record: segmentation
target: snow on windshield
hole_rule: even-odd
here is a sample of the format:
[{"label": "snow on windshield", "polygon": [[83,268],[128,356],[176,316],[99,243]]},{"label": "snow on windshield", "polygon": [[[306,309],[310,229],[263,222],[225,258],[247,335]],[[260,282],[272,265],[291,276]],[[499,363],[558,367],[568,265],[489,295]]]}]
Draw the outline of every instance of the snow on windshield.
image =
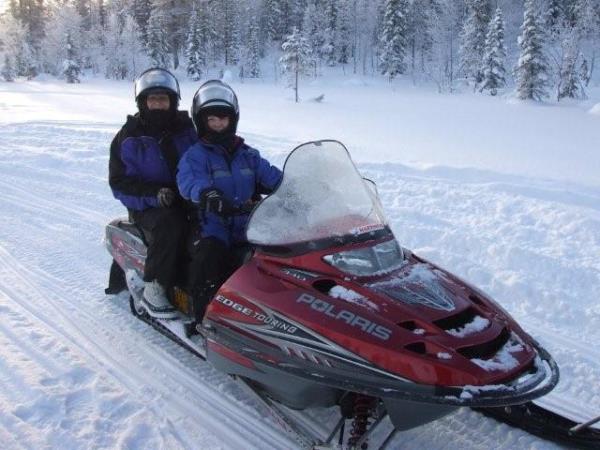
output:
[{"label": "snow on windshield", "polygon": [[384,227],[385,221],[375,190],[362,179],[343,144],[335,141],[319,141],[304,144],[293,151],[286,161],[282,183],[273,194],[262,202],[252,215],[247,230],[247,239],[255,245],[286,245],[329,237],[369,231]]}]

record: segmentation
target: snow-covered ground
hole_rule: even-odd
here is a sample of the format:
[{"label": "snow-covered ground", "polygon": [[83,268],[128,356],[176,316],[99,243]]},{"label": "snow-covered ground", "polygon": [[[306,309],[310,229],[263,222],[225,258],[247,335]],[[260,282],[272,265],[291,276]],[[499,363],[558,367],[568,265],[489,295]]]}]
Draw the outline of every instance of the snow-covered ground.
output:
[{"label": "snow-covered ground", "polygon": [[[70,87],[57,80],[0,84],[0,361],[0,440],[7,449],[53,448],[70,449],[292,449],[294,445],[235,383],[130,315],[125,294],[115,297],[103,295],[110,259],[102,241],[104,224],[124,212],[107,187],[108,145],[127,113],[133,111],[132,84],[94,80]],[[267,83],[236,84],[242,107],[240,130],[247,140],[280,166],[291,148],[305,139],[334,138],[344,141],[363,173],[377,182],[390,225],[403,245],[467,279],[491,294],[552,352],[561,367],[562,382],[544,401],[575,411],[583,418],[600,414],[600,182],[600,91],[591,91],[590,100],[578,104],[536,105],[470,94],[443,95],[409,85],[390,86],[373,80],[320,80],[301,91],[304,102],[294,105],[291,92]],[[552,449],[560,447],[498,423],[466,409],[436,422],[398,435],[392,449]],[[184,83],[182,106],[188,108],[197,83]],[[324,102],[309,101],[323,93]]]}]

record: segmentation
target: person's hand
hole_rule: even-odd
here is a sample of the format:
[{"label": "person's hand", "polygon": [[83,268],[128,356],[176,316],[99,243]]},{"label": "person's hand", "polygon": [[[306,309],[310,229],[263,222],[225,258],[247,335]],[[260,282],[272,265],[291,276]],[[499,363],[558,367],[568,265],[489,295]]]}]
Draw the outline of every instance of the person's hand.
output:
[{"label": "person's hand", "polygon": [[168,208],[174,205],[177,195],[171,188],[165,187],[160,189],[157,194],[158,205],[163,208]]},{"label": "person's hand", "polygon": [[230,215],[232,209],[230,204],[219,189],[213,188],[212,189],[208,189],[202,192],[200,198],[200,209],[207,213],[210,212],[220,216],[225,216]]}]

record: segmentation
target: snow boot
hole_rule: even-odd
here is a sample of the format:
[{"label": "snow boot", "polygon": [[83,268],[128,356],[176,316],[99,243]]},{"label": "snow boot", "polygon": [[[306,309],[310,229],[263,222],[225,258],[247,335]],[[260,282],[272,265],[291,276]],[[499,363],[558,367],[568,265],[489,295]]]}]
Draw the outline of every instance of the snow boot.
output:
[{"label": "snow boot", "polygon": [[167,298],[165,288],[155,280],[150,282],[145,282],[142,301],[142,304],[151,317],[163,319],[173,319],[178,316],[177,311]]}]

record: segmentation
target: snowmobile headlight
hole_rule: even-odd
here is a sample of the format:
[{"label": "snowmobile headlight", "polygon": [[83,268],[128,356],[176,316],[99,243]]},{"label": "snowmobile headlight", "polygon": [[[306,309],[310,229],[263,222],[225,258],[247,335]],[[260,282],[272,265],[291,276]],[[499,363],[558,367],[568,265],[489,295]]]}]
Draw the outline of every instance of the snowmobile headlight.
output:
[{"label": "snowmobile headlight", "polygon": [[403,252],[395,239],[394,239],[369,247],[362,248],[340,252],[333,254],[324,256],[324,261],[341,271],[348,274],[356,276],[369,276],[378,275],[389,272],[398,268],[404,264],[405,260]]}]

